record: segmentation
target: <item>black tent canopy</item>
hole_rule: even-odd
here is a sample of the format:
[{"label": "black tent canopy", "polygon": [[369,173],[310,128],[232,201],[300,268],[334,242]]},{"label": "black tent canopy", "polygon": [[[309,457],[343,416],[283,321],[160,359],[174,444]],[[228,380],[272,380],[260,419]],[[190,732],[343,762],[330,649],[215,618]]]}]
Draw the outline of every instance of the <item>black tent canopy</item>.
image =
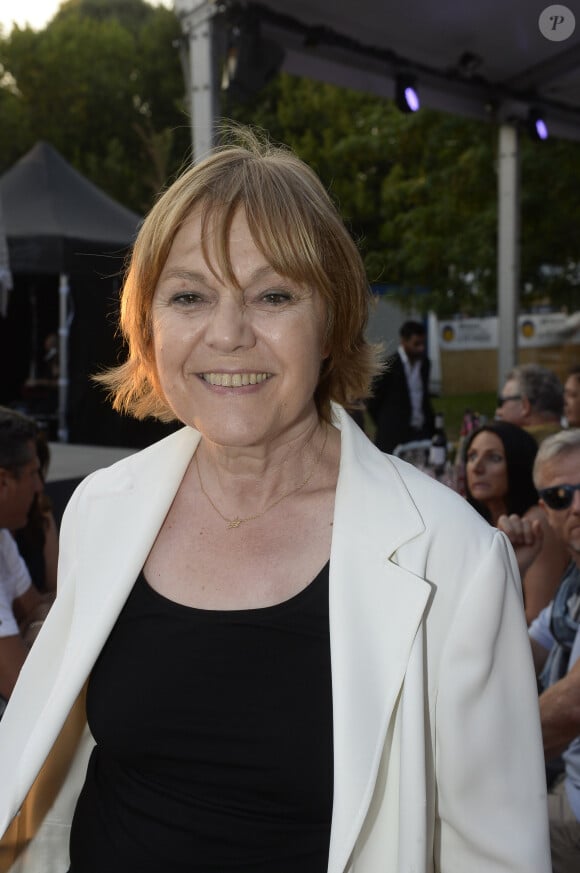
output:
[{"label": "black tent canopy", "polygon": [[8,240],[10,266],[13,273],[47,273],[86,274],[97,269],[107,273],[107,257],[115,259],[123,255],[135,237],[140,217],[111,198],[71,166],[51,144],[40,141],[9,170],[0,179],[0,196],[4,206],[6,236]]},{"label": "black tent canopy", "polygon": [[[141,217],[115,201],[77,171],[47,142],[39,142],[0,178],[0,198],[3,208],[10,269],[15,278],[13,324],[9,305],[8,318],[2,326],[6,340],[2,342],[3,366],[11,366],[28,351],[22,348],[22,329],[27,321],[35,324],[37,307],[41,297],[54,294],[57,283],[59,287],[58,323],[60,370],[58,385],[58,439],[109,445],[140,445],[141,436],[109,408],[101,391],[92,384],[90,376],[104,367],[116,363],[119,350],[113,318],[124,260],[137,232]],[[34,362],[41,337],[35,335],[36,327],[28,325],[29,347],[33,348],[29,361]],[[17,299],[25,288],[30,297],[27,311]],[[13,334],[16,338],[8,349]]]}]

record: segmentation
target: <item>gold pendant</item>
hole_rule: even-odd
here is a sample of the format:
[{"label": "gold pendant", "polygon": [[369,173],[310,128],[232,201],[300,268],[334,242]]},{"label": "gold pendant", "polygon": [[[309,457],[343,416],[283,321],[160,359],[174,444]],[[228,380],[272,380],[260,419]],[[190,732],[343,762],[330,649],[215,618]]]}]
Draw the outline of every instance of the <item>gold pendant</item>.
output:
[{"label": "gold pendant", "polygon": [[227,528],[230,529],[239,527],[243,520],[239,518],[235,518],[235,519],[230,520],[227,525]]}]

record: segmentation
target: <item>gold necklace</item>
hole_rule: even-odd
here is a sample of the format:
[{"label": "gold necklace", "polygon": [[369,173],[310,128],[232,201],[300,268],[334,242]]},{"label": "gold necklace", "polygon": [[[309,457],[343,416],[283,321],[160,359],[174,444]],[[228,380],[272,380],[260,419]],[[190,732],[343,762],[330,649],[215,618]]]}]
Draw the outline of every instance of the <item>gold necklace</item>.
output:
[{"label": "gold necklace", "polygon": [[226,522],[227,529],[234,529],[247,522],[261,517],[276,506],[285,499],[303,489],[310,481],[317,467],[320,462],[325,449],[328,435],[328,426],[326,426],[325,435],[321,449],[312,468],[306,477],[298,486],[283,494],[270,504],[261,512],[245,517],[241,517],[229,518],[222,514],[205,489],[203,483],[198,461],[198,452],[195,453],[195,462],[201,490],[213,508],[223,521]]}]

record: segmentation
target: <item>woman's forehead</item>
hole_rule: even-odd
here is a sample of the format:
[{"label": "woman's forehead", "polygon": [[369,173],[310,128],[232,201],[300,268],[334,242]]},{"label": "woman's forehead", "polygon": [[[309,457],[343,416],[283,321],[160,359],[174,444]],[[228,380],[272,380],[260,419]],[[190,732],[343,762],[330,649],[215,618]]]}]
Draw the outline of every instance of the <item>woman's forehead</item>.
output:
[{"label": "woman's forehead", "polygon": [[504,447],[501,438],[495,433],[491,431],[485,430],[475,436],[471,443],[471,447],[474,447],[480,450],[487,449],[497,450],[504,454]]}]

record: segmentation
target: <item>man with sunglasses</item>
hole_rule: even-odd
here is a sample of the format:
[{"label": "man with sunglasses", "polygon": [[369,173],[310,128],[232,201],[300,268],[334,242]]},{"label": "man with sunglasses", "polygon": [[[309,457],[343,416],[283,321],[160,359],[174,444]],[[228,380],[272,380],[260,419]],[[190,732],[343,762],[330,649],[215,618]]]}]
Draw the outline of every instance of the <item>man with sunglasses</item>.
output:
[{"label": "man with sunglasses", "polygon": [[[555,534],[567,547],[571,560],[553,600],[540,614],[528,630],[541,693],[539,699],[542,730],[548,777],[553,779],[549,787],[548,804],[553,869],[554,873],[577,873],[580,869],[580,429],[564,430],[544,440],[539,448],[534,465],[534,482],[538,491],[541,505]],[[502,516],[497,525],[507,533],[514,547],[521,573],[525,571],[541,544],[541,529],[537,521],[532,525],[517,516]]]},{"label": "man with sunglasses", "polygon": [[33,640],[48,611],[49,603],[32,584],[29,573],[10,532],[25,525],[33,499],[42,487],[39,462],[36,450],[36,425],[32,420],[10,409],[0,407],[0,718],[6,700],[10,695]]},{"label": "man with sunglasses", "polygon": [[561,429],[561,421],[563,413],[563,387],[556,374],[547,368],[534,363],[514,367],[508,374],[503,388],[498,396],[495,417],[524,428],[535,438],[538,444]]}]

